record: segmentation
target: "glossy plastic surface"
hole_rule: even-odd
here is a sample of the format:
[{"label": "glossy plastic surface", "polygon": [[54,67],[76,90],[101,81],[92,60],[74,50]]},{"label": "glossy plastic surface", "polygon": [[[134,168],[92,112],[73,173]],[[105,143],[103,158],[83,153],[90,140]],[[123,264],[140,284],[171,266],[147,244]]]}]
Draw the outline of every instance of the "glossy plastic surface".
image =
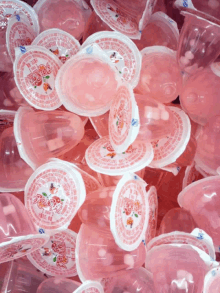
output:
[{"label": "glossy plastic surface", "polygon": [[81,284],[75,281],[69,279],[56,277],[58,278],[50,278],[46,280],[42,283],[40,285],[38,288],[36,293],[73,293]]}]

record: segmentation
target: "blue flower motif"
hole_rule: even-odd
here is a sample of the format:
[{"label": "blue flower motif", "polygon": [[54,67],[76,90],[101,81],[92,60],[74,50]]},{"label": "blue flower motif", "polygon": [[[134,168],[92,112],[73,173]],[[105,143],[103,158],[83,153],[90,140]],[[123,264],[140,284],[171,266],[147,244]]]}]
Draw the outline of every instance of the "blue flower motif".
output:
[{"label": "blue flower motif", "polygon": [[93,50],[93,47],[91,46],[86,49],[87,54],[92,54]]},{"label": "blue flower motif", "polygon": [[132,126],[137,127],[139,122],[138,119],[134,119],[134,117],[131,122]]},{"label": "blue flower motif", "polygon": [[40,228],[39,231],[40,234],[45,234],[45,233],[44,229]]},{"label": "blue flower motif", "polygon": [[214,270],[211,272],[212,276],[215,276],[216,275],[216,271]]},{"label": "blue flower motif", "polygon": [[20,20],[20,16],[18,15],[16,15],[16,18],[19,22]]},{"label": "blue flower motif", "polygon": [[20,46],[20,50],[22,54],[26,53],[27,50],[26,49],[24,46]]}]

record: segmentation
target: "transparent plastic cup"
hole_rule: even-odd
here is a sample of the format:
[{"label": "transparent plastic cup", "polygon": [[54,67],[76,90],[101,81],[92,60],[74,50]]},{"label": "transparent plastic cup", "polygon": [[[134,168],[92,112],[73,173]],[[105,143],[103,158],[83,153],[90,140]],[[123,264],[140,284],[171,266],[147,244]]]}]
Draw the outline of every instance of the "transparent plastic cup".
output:
[{"label": "transparent plastic cup", "polygon": [[220,52],[220,25],[193,14],[184,12],[185,14],[185,18],[184,25],[181,31],[180,38],[178,45],[177,58],[180,68],[185,72],[189,74],[193,74],[198,70],[200,70],[206,67],[214,61],[218,56]]},{"label": "transparent plastic cup", "polygon": [[142,66],[139,83],[135,90],[135,93],[144,94],[149,94],[156,100],[162,103],[168,103],[176,99],[181,92],[182,84],[182,76],[178,65],[176,61],[176,53],[170,49],[162,46],[153,46],[151,47],[147,47],[141,51],[142,57]]},{"label": "transparent plastic cup", "polygon": [[0,192],[7,192],[20,191],[24,190],[25,185],[28,179],[33,172],[32,168],[20,157],[17,146],[13,131],[13,127],[5,129],[1,135],[0,140],[0,171],[1,169],[0,176]]},{"label": "transparent plastic cup", "polygon": [[90,227],[82,223],[79,233],[77,237],[76,250],[76,257],[77,271],[79,276],[82,281],[89,280],[96,280],[102,278],[106,278],[110,277],[117,276],[126,272],[126,270],[138,268],[142,266],[144,262],[145,254],[145,248],[143,243],[135,250],[128,252],[123,250],[118,247],[113,237],[114,236],[102,234],[99,229],[93,229],[92,232]]},{"label": "transparent plastic cup", "polygon": [[91,14],[91,10],[89,6],[83,1],[78,1],[70,0],[72,1],[62,0],[51,1],[40,0],[35,4],[34,9],[38,15],[41,32],[48,29],[56,28],[61,29],[69,33],[79,40],[82,38],[83,32],[85,28],[86,22]]},{"label": "transparent plastic cup", "polygon": [[196,225],[191,215],[188,211],[181,208],[174,208],[169,211],[164,217],[160,225],[159,235],[160,234],[168,233],[176,231],[185,232],[191,233],[196,227]]},{"label": "transparent plastic cup", "polygon": [[35,169],[52,157],[58,157],[68,151],[80,142],[84,134],[84,127],[82,121],[78,116],[68,112],[62,111],[53,111],[47,112],[43,111],[39,112],[35,112],[30,108],[21,107],[16,114],[14,126],[14,132],[20,155],[29,165]]},{"label": "transparent plastic cup", "polygon": [[205,125],[212,117],[219,114],[220,108],[218,101],[219,101],[220,95],[219,88],[220,90],[220,77],[212,69],[208,67],[203,70],[196,73],[188,78],[184,86],[180,95],[180,99],[181,105],[183,109],[190,117],[193,121],[201,125]]},{"label": "transparent plastic cup", "polygon": [[38,233],[25,208],[21,201],[13,195],[8,193],[2,193],[0,197],[1,222],[0,237],[0,264],[18,258],[22,257],[35,250],[38,249],[47,242],[48,238],[46,234],[42,235],[38,234]]},{"label": "transparent plastic cup", "polygon": [[109,124],[108,126],[109,120],[109,111],[104,114],[99,116],[89,118],[95,130],[99,136],[99,137],[103,137],[108,135],[109,133]]},{"label": "transparent plastic cup", "polygon": [[203,292],[206,293],[218,293],[220,289],[220,267],[218,267],[211,270],[207,273],[205,277],[204,282]]}]

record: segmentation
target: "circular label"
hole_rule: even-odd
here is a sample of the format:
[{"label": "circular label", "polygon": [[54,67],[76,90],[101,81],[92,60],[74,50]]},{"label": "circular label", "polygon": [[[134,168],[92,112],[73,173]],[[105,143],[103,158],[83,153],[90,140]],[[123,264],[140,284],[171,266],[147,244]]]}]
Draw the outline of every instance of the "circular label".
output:
[{"label": "circular label", "polygon": [[149,191],[148,192],[148,196],[149,214],[149,219],[147,228],[145,236],[145,242],[147,246],[148,242],[156,236],[157,223],[158,211],[158,204],[157,191],[155,187],[151,187]]},{"label": "circular label", "polygon": [[43,246],[38,250],[28,255],[28,258],[36,268],[45,273],[52,276],[67,277],[76,276],[77,274],[76,270],[75,257],[76,238],[77,234],[70,230],[66,230],[55,234],[51,236],[49,241]]},{"label": "circular label", "polygon": [[122,175],[126,172],[132,171],[133,172],[138,171],[142,169],[146,166],[149,165],[153,158],[153,152],[151,144],[142,143],[138,141],[132,144],[125,152],[118,154],[115,152],[110,143],[108,136],[99,139],[90,145],[86,152],[86,159],[87,163],[90,167],[92,169],[97,172],[108,175]]},{"label": "circular label", "polygon": [[134,45],[130,39],[123,35],[119,33],[113,32],[104,33],[96,33],[89,37],[83,45],[84,46],[90,43],[95,42],[99,45],[101,49],[105,51],[105,52],[109,57],[112,62],[115,66],[116,69],[123,80],[128,82],[134,87],[137,85],[141,67],[141,56],[138,49]]},{"label": "circular label", "polygon": [[45,243],[45,237],[42,237],[38,235],[34,235],[33,238],[29,239],[26,239],[14,242],[0,247],[0,263],[2,263],[14,260],[15,259],[22,257],[34,251],[40,247]]},{"label": "circular label", "polygon": [[48,166],[44,165],[35,172],[29,179],[25,188],[25,205],[33,222],[39,227],[46,229],[57,229],[67,225],[72,220],[78,209],[80,192],[79,191],[77,179],[71,174],[63,168],[56,166],[57,163],[52,164],[48,162]]},{"label": "circular label", "polygon": [[[119,192],[116,190],[113,196],[113,200],[111,210],[111,217],[110,222],[111,226],[111,230],[115,238],[116,243],[123,249],[131,251],[137,248],[140,244],[142,240],[146,227],[148,219],[148,206],[146,200],[146,196],[145,187],[141,181],[132,179],[123,184],[123,185]],[[133,176],[137,178],[137,176]]]},{"label": "circular label", "polygon": [[61,30],[56,29],[52,29],[43,32],[39,35],[37,37],[34,41],[32,45],[35,45],[44,47],[54,54],[63,64],[80,50],[80,45],[78,41],[72,36],[65,32]]},{"label": "circular label", "polygon": [[157,168],[161,168],[166,166],[176,161],[177,158],[183,153],[190,138],[190,122],[188,117],[183,111],[178,108],[173,107],[169,107],[172,111],[174,115],[175,121],[175,126],[172,131],[171,134],[164,138],[151,142],[154,152],[154,158],[151,164],[152,167]]},{"label": "circular label", "polygon": [[6,1],[2,0],[0,2],[0,26],[6,28],[10,17],[14,16],[18,14],[24,14],[27,18],[31,26],[33,26],[36,33],[39,33],[39,28],[38,19],[36,14],[32,7],[25,3],[21,1],[16,1],[4,0]]},{"label": "circular label", "polygon": [[47,110],[52,110],[56,109],[61,106],[61,102],[56,92],[55,87],[55,79],[61,64],[54,55],[49,52],[45,51],[47,49],[33,47],[29,47],[27,52],[16,59],[14,66],[15,81],[20,91],[29,104],[38,109]]},{"label": "circular label", "polygon": [[130,17],[124,12],[117,7],[115,2],[111,0],[91,0],[91,3],[95,11],[104,22],[109,25],[112,29],[120,32],[126,35],[131,38],[138,39],[139,39],[141,34],[140,34],[136,20]]},{"label": "circular label", "polygon": [[29,26],[29,25],[22,21],[18,21],[17,18],[11,18],[11,20],[9,20],[9,23],[7,33],[7,44],[9,53],[12,60],[13,62],[15,59],[15,48],[17,47],[31,45],[36,35],[32,27]]}]

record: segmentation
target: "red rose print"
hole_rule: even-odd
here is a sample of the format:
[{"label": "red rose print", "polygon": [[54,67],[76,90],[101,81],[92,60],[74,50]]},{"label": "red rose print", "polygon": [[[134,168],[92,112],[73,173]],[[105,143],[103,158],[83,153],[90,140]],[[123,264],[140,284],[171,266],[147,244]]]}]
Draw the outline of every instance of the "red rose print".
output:
[{"label": "red rose print", "polygon": [[127,225],[130,225],[132,229],[133,222],[133,218],[131,217],[130,216],[127,220]]},{"label": "red rose print", "polygon": [[141,210],[142,212],[141,205],[140,201],[136,200],[134,204],[134,211],[139,215],[141,215]]},{"label": "red rose print", "polygon": [[130,215],[133,209],[133,202],[132,200],[128,198],[124,198],[124,210],[126,214],[126,215]]},{"label": "red rose print", "polygon": [[53,241],[52,246],[53,251],[57,253],[62,254],[62,255],[65,254],[66,250],[66,247],[65,242],[61,241]]},{"label": "red rose print", "polygon": [[59,255],[57,258],[56,266],[57,265],[59,267],[67,269],[66,265],[68,262],[68,260],[66,256],[64,255]]}]

